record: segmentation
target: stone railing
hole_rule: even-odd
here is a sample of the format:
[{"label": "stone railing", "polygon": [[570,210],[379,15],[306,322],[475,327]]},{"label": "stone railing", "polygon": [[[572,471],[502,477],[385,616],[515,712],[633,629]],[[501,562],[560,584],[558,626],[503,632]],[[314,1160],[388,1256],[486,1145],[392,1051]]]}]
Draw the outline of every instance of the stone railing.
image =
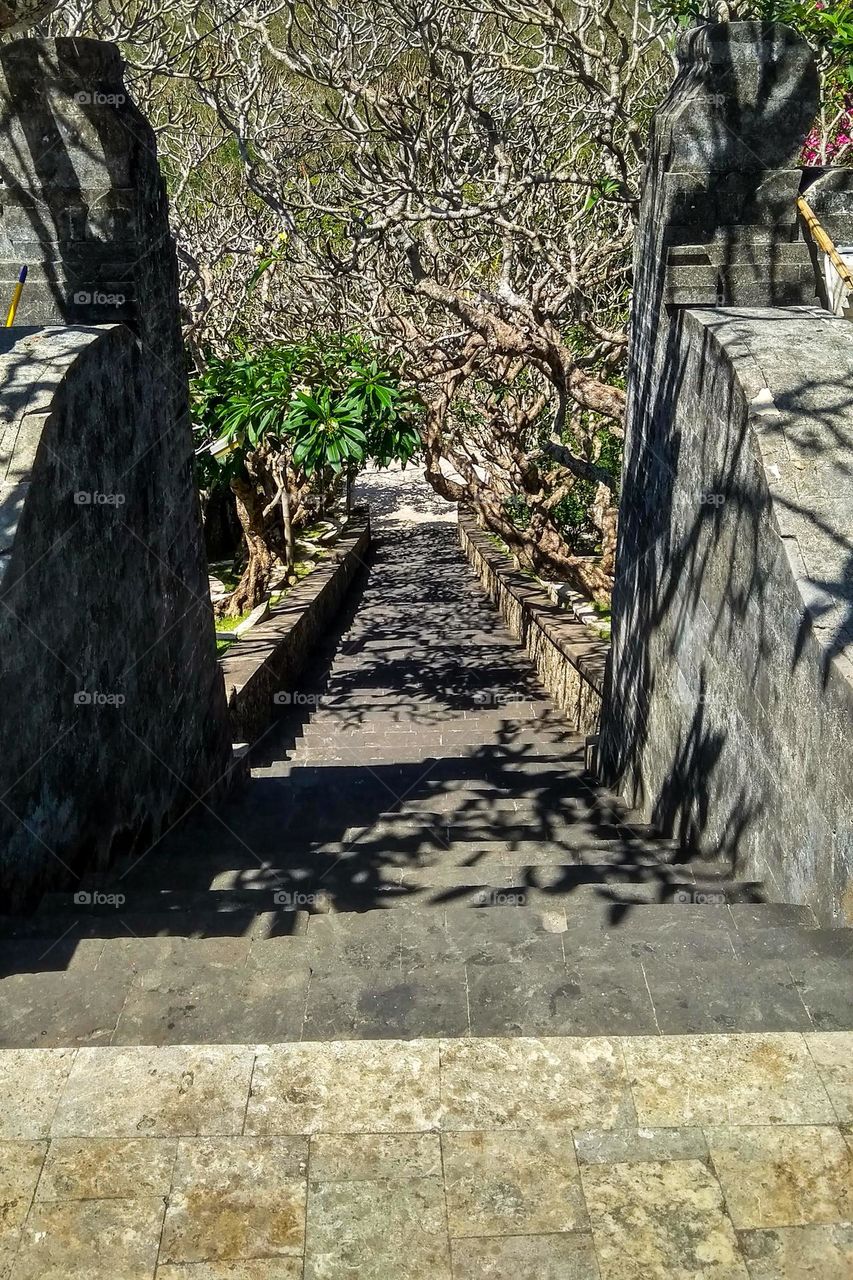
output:
[{"label": "stone railing", "polygon": [[[600,744],[603,772],[648,819],[703,856],[719,856],[781,899],[808,904],[827,923],[853,918],[853,326],[815,306],[816,278],[796,216],[796,193],[810,179],[796,168],[796,158],[817,106],[817,78],[810,50],[787,28],[738,23],[692,31],[681,48],[682,70],[654,125],[637,254],[611,668]],[[837,188],[831,212],[843,223]]]},{"label": "stone railing", "polygon": [[7,905],[23,905],[42,889],[67,883],[72,871],[97,868],[117,853],[144,848],[199,796],[209,802],[227,785],[231,756],[223,682],[216,659],[214,627],[190,463],[192,442],[178,433],[155,370],[129,329],[119,326],[6,331],[0,342],[0,655],[4,734],[0,765],[0,880]]}]

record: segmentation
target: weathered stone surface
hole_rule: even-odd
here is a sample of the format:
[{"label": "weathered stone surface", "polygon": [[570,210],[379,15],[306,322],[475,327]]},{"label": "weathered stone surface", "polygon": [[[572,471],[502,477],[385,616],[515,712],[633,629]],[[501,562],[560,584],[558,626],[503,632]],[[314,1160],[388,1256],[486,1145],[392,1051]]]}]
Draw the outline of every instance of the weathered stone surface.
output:
[{"label": "weathered stone surface", "polygon": [[811,307],[817,286],[799,231],[795,203],[802,175],[791,166],[816,108],[815,70],[809,48],[786,28],[737,23],[697,29],[684,38],[680,76],[654,122],[636,254],[627,422],[613,620],[613,655],[601,741],[602,772],[642,814],[695,853],[724,857],[780,900],[806,903],[829,925],[849,919],[853,870],[850,819],[853,808],[849,732],[853,706],[850,552],[853,543],[849,384],[853,373],[853,331],[845,321]]},{"label": "weathered stone surface", "polygon": [[445,1216],[444,1186],[440,1178],[339,1182],[310,1182],[304,1280],[334,1280],[351,1274],[361,1280],[383,1280],[392,1275],[406,1276],[406,1280],[451,1280],[450,1255]]},{"label": "weathered stone surface", "polygon": [[[720,1186],[706,1165],[696,1161],[584,1166],[581,1177],[595,1240],[602,1280],[694,1280],[699,1275],[717,1280],[749,1280],[747,1269],[740,1255],[735,1231],[727,1214]],[[630,1244],[626,1234],[626,1223],[630,1222]]]},{"label": "weathered stone surface", "polygon": [[603,1038],[581,1039],[518,1039],[444,1041],[441,1047],[442,1101],[442,1130],[533,1129],[556,1130],[599,1127],[622,1127],[634,1124],[634,1109],[619,1041]]},{"label": "weathered stone surface", "polygon": [[0,1139],[37,1139],[48,1135],[60,1095],[72,1069],[76,1050],[67,1049],[50,1049],[6,1050],[0,1051]]},{"label": "weathered stone surface", "polygon": [[455,1239],[451,1243],[454,1280],[601,1280],[591,1235],[580,1232],[545,1235]]},{"label": "weathered stone surface", "polygon": [[834,1111],[800,1034],[737,1035],[681,1036],[624,1038],[622,1044],[640,1125],[650,1127],[674,1125],[775,1124],[833,1124],[835,1119]]},{"label": "weathered stone surface", "polygon": [[186,1263],[210,1260],[244,1260],[302,1254],[305,1240],[305,1210],[308,1143],[306,1138],[262,1138],[230,1137],[180,1143],[164,1225],[160,1256],[163,1262]]},{"label": "weathered stone surface", "polygon": [[34,1206],[22,1231],[21,1241],[11,1274],[11,1280],[65,1280],[79,1276],[91,1280],[113,1280],[120,1275],[123,1280],[151,1280],[157,1256],[165,1202],[161,1199],[43,1201]]},{"label": "weathered stone surface", "polygon": [[853,1123],[853,1033],[812,1033],[805,1036],[806,1044],[837,1115],[838,1120],[845,1123]]},{"label": "weathered stone surface", "polygon": [[242,1130],[254,1057],[253,1049],[241,1046],[165,1046],[157,1048],[80,1049],[53,1118],[51,1132],[56,1137],[238,1135]]},{"label": "weathered stone surface", "polygon": [[66,1139],[54,1138],[51,1142],[38,1187],[37,1200],[123,1199],[165,1197],[169,1194],[177,1146],[175,1139],[140,1138]]},{"label": "weathered stone surface", "polygon": [[332,1046],[307,1043],[298,1045],[262,1046],[257,1055],[244,1131],[255,1134],[384,1132],[390,1130],[424,1131],[437,1128],[439,1111],[439,1043],[414,1040],[410,1042],[337,1042]]},{"label": "weathered stone surface", "polygon": [[442,1151],[450,1236],[478,1236],[531,1235],[570,1231],[587,1227],[587,1217],[572,1136],[566,1133],[471,1132],[442,1134]]},{"label": "weathered stone surface", "polygon": [[780,1125],[707,1130],[707,1136],[712,1162],[724,1192],[729,1213],[736,1229],[787,1227],[823,1223],[848,1223],[853,1220],[853,1157],[837,1127]]},{"label": "weathered stone surface", "polygon": [[178,310],[177,267],[153,133],[125,90],[118,48],[94,40],[24,40],[5,45],[0,76],[0,131],[4,178],[0,201],[0,285],[15,278],[23,261],[31,267],[17,318],[19,325],[75,325],[73,329],[13,327],[0,342],[0,475],[4,479],[0,637],[3,703],[17,728],[4,753],[0,788],[7,799],[0,819],[0,879],[14,907],[54,883],[70,883],[73,871],[101,866],[119,848],[147,847],[195,795],[211,793],[228,773],[230,745],[222,678],[217,665],[197,493],[193,481],[187,381]]}]

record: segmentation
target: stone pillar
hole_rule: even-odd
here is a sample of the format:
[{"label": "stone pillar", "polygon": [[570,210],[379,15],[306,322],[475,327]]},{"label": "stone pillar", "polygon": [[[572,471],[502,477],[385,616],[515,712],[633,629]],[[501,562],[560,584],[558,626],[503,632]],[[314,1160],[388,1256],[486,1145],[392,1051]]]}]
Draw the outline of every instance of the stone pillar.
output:
[{"label": "stone pillar", "polygon": [[0,300],[10,297],[21,265],[28,265],[29,275],[16,321],[18,325],[93,324],[123,322],[137,334],[154,359],[180,419],[187,415],[186,375],[179,320],[176,256],[168,222],[168,207],[152,129],[127,94],[119,50],[113,45],[91,39],[21,39],[0,47]]},{"label": "stone pillar", "polygon": [[678,465],[679,440],[673,426],[686,358],[679,338],[684,308],[788,306],[815,302],[816,282],[808,247],[800,234],[796,205],[802,175],[796,160],[818,109],[818,77],[811,49],[791,29],[777,24],[738,22],[696,27],[683,35],[678,49],[679,69],[669,94],[654,118],[637,235],[629,356],[628,402],[613,616],[613,647],[603,717],[600,756],[604,776],[635,798],[641,786],[634,775],[645,738],[647,708],[657,677],[650,665],[650,646],[663,609],[662,585],[669,570],[673,483]]}]

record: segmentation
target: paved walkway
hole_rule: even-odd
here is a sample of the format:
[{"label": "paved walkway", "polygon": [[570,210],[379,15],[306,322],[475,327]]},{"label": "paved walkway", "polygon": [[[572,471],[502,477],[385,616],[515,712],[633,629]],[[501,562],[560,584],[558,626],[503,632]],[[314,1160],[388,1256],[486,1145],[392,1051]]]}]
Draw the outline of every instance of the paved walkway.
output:
[{"label": "paved walkway", "polygon": [[584,743],[555,710],[462,560],[447,513],[406,477],[369,479],[380,533],[375,561],[296,696],[290,715],[257,746],[249,787],[220,814],[196,814],[153,850],[86,884],[87,902],[52,894],[0,947],[0,1280],[610,1280],[850,1280],[853,1275],[853,966],[849,930],[821,930],[805,908],[763,901],[763,886],[739,882],[727,867],[690,860],[640,824],[584,771]]},{"label": "paved walkway", "polygon": [[194,1046],[36,1051],[0,1054],[0,1154],[4,1203],[0,1236],[0,1274],[16,1280],[151,1280],[338,1280],[848,1280],[853,1272],[853,1036],[810,1035],[378,1041],[278,1046]]}]

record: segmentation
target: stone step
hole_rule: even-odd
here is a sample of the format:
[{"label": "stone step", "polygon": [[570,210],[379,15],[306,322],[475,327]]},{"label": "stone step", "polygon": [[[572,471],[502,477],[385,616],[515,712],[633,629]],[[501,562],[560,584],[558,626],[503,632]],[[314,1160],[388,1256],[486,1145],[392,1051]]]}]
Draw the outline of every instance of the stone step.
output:
[{"label": "stone step", "polygon": [[263,938],[296,934],[305,926],[306,912],[282,907],[267,911],[249,908],[238,910],[218,910],[215,903],[204,908],[196,907],[189,911],[163,909],[149,912],[122,910],[111,914],[94,911],[62,911],[46,912],[24,917],[0,917],[0,941],[33,940],[60,941],[67,946],[80,939],[167,936],[191,938],[242,937]]}]

